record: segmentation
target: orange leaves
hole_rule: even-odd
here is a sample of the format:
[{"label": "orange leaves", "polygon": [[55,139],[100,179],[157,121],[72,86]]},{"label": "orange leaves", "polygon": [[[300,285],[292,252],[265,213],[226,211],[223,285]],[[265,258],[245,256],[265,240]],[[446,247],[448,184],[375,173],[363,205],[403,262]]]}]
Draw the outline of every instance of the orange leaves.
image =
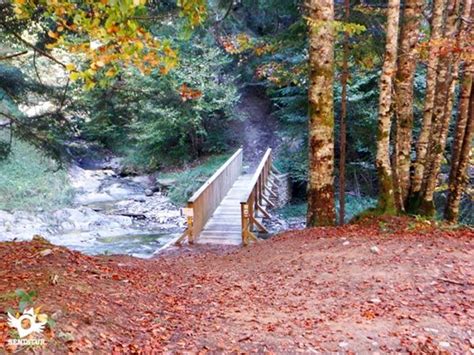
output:
[{"label": "orange leaves", "polygon": [[371,309],[366,309],[368,310],[363,311],[361,315],[363,316],[361,317],[367,318],[365,319],[371,320],[376,318],[375,312]]},{"label": "orange leaves", "polygon": [[420,54],[420,58],[427,59],[429,52],[430,47],[434,48],[437,56],[444,57],[452,53],[459,54],[465,59],[469,59],[469,52],[472,56],[472,48],[468,45],[459,46],[457,40],[453,38],[442,38],[438,40],[432,40],[427,41],[423,42],[418,45],[418,51]]},{"label": "orange leaves", "polygon": [[257,56],[261,56],[265,54],[270,53],[274,50],[274,47],[272,45],[268,44],[260,44],[256,46],[254,51]]},{"label": "orange leaves", "polygon": [[58,39],[59,38],[59,34],[55,32],[51,31],[48,31],[48,36],[54,39]]},{"label": "orange leaves", "polygon": [[[52,39],[45,47],[52,49],[60,47],[69,52],[80,55],[88,65],[70,75],[76,80],[83,80],[86,87],[92,88],[95,84],[99,83],[106,85],[108,80],[118,74],[118,69],[133,65],[145,74],[149,74],[154,68],[158,68],[161,73],[166,74],[177,64],[177,53],[167,44],[163,44],[147,31],[135,17],[143,17],[146,0],[120,1],[111,1],[103,0],[99,1],[73,2],[69,0],[40,0],[35,2],[24,0],[14,0],[15,11],[20,18],[31,18],[35,13],[35,8],[40,5],[44,10],[41,15],[45,21],[54,22],[52,29],[48,31],[48,37]],[[204,0],[187,0],[183,2],[183,12],[202,16],[205,11]]]},{"label": "orange leaves", "polygon": [[202,96],[202,92],[198,90],[190,88],[186,83],[185,83],[181,85],[179,93],[182,101],[185,102],[189,100],[193,100],[198,99]]},{"label": "orange leaves", "polygon": [[[46,246],[38,240],[31,242],[0,243],[0,254],[4,275],[0,284],[0,294],[4,296],[11,290],[27,284],[37,290],[49,315],[57,314],[54,339],[48,337],[44,353],[64,353],[68,350],[80,353],[262,353],[351,352],[355,350],[361,353],[422,352],[428,348],[414,348],[418,341],[431,336],[435,341],[430,351],[440,353],[436,346],[441,341],[449,341],[453,353],[468,353],[474,343],[464,335],[472,328],[472,302],[473,290],[465,281],[472,279],[474,270],[470,250],[474,234],[470,229],[431,229],[431,233],[420,233],[418,228],[410,231],[410,220],[390,219],[390,238],[379,229],[379,222],[375,219],[342,227],[304,230],[286,233],[268,240],[255,248],[226,251],[191,247],[180,257],[163,255],[151,260],[136,259],[126,256],[90,257],[59,247],[50,258],[34,257]],[[10,330],[0,315],[0,349],[9,336]],[[48,273],[60,274],[64,282],[52,287],[46,282]],[[375,256],[368,251],[375,239],[385,253]],[[11,305],[11,300],[1,296],[0,308],[4,309]],[[350,247],[343,246],[342,237],[350,239]],[[433,266],[440,270],[433,276]]]},{"label": "orange leaves", "polygon": [[296,85],[300,86],[305,84],[306,79],[307,67],[306,63],[290,67],[285,66],[283,63],[275,62],[271,62],[266,64],[262,65],[257,68],[255,73],[256,77],[262,80],[264,79],[268,80],[274,84],[281,87],[281,86]]},{"label": "orange leaves", "polygon": [[226,52],[230,54],[238,54],[253,48],[253,40],[245,33],[241,33],[235,36],[224,36],[219,39],[221,44]]},{"label": "orange leaves", "polygon": [[245,33],[240,33],[240,34],[229,36],[223,36],[218,39],[219,43],[227,53],[234,55],[239,55],[245,53],[251,55],[261,56],[270,53],[274,52],[276,48],[276,44],[262,42],[258,42]]}]

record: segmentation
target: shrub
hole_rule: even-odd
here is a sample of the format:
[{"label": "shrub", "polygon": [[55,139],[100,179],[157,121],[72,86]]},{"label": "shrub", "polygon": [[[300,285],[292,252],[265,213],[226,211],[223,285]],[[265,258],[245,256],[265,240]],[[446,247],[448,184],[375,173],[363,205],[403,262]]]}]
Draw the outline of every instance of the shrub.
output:
[{"label": "shrub", "polygon": [[216,171],[230,156],[226,154],[214,156],[208,158],[200,164],[196,166],[182,171],[170,173],[160,174],[159,178],[174,179],[177,181],[169,191],[168,195],[173,203],[179,206],[183,206],[191,196],[209,177],[213,175]]}]

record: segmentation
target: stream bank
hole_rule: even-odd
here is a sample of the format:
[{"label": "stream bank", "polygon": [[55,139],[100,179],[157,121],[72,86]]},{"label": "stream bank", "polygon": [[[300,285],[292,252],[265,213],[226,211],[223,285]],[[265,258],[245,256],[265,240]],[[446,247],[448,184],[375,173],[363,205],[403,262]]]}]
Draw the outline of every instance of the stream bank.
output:
[{"label": "stream bank", "polygon": [[69,181],[76,192],[70,207],[49,211],[0,211],[0,241],[16,241],[31,240],[34,235],[41,235],[54,244],[64,246],[90,255],[107,254],[125,254],[140,257],[151,257],[163,245],[183,232],[185,221],[180,215],[179,208],[172,204],[164,191],[158,191],[155,179],[148,175],[124,177],[119,174],[120,162],[116,159],[105,158],[92,164],[75,163],[68,168]]}]

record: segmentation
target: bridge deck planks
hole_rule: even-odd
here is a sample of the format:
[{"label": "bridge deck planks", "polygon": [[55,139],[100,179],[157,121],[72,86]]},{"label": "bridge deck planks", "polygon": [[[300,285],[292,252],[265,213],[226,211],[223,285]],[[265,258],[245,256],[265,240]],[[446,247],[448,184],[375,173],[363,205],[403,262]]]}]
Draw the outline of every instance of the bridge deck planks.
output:
[{"label": "bridge deck planks", "polygon": [[204,244],[240,245],[242,244],[241,227],[241,209],[240,202],[243,195],[247,192],[250,187],[249,185],[253,176],[252,174],[244,174],[238,178],[206,224],[196,241],[197,243]]}]

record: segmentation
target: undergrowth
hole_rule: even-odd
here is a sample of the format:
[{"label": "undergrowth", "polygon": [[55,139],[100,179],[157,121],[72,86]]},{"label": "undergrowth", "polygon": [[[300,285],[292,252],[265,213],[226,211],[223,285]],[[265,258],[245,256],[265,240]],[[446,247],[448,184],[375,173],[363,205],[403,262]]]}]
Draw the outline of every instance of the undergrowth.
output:
[{"label": "undergrowth", "polygon": [[[360,197],[352,195],[346,195],[345,214],[345,221],[348,222],[355,216],[368,209],[372,207],[376,204],[376,200],[370,197]],[[305,218],[307,210],[307,202],[302,202],[300,203],[287,205],[277,210],[277,212],[281,217],[285,219],[292,218]],[[336,212],[338,212],[340,202],[336,201]]]},{"label": "undergrowth", "polygon": [[174,204],[179,206],[185,204],[186,202],[191,196],[209,177],[213,175],[218,168],[231,156],[227,154],[223,154],[209,157],[199,165],[181,171],[168,173],[163,173],[159,174],[158,179],[170,179],[175,180],[168,193],[168,196]]},{"label": "undergrowth", "polygon": [[66,171],[58,167],[55,161],[42,155],[38,150],[31,145],[21,140],[15,139],[12,144],[11,154],[4,160],[0,161],[0,210],[36,210],[40,209],[49,210],[64,207],[71,203],[73,191],[69,184]]}]

